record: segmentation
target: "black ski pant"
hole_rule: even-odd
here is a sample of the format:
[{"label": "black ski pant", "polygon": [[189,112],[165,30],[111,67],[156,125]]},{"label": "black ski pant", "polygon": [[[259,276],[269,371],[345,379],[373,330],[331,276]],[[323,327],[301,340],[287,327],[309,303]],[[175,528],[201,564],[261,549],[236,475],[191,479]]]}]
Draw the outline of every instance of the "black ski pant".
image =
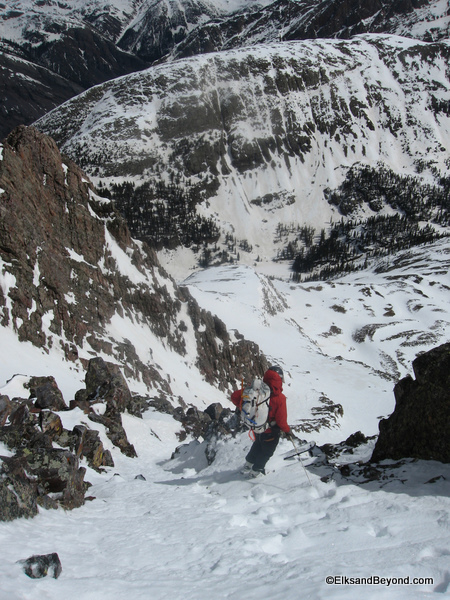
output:
[{"label": "black ski pant", "polygon": [[246,460],[253,465],[252,468],[255,471],[264,472],[265,465],[274,453],[280,438],[280,434],[277,432],[266,432],[259,434],[255,434],[255,440],[252,445],[249,452],[246,457]]}]

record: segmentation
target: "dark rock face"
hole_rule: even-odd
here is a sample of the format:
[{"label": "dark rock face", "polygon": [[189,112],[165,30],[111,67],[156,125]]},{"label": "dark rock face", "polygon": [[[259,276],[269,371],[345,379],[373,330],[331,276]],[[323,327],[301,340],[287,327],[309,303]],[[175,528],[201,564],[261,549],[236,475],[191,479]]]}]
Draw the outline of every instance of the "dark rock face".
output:
[{"label": "dark rock face", "polygon": [[379,425],[380,433],[371,460],[378,461],[385,459],[397,459],[410,457],[427,460],[435,460],[448,463],[450,459],[450,344],[444,344],[416,358],[413,363],[415,380],[409,375],[398,382],[394,389],[396,403],[395,410],[389,418],[381,421]]},{"label": "dark rock face", "polygon": [[44,67],[14,55],[0,52],[0,95],[1,99],[0,140],[10,133],[12,129],[19,125],[32,123],[60,104],[82,92],[84,88],[80,85],[69,81]]},{"label": "dark rock face", "polygon": [[[61,156],[53,140],[33,128],[19,127],[4,142],[0,164],[0,256],[4,263],[3,270],[9,281],[13,281],[5,295],[0,287],[0,325],[13,327],[21,341],[26,340],[45,350],[59,343],[67,360],[87,366],[87,360],[79,356],[79,348],[87,344],[96,352],[103,352],[121,365],[125,376],[139,378],[150,388],[156,388],[166,395],[171,393],[170,387],[151,362],[143,363],[130,340],[115,340],[106,332],[113,315],[133,314],[170,348],[182,356],[186,355],[186,325],[183,320],[182,309],[187,308],[196,336],[198,353],[197,364],[207,381],[225,389],[257,364],[262,372],[265,361],[260,357],[258,348],[248,342],[232,343],[224,325],[219,319],[200,309],[187,290],[178,288],[158,264],[155,253],[145,244],[139,246],[132,240],[126,223],[109,201],[98,196],[82,171],[70,160]],[[143,283],[136,283],[120,271],[111,247],[116,245],[128,256]]]},{"label": "dark rock face", "polygon": [[[42,316],[49,311],[54,312],[51,328],[55,333],[64,331],[73,343],[81,342],[94,318],[104,319],[111,310],[101,301],[95,315],[88,316],[90,311],[83,302],[80,306],[81,313],[75,317],[73,304],[64,300],[62,296],[72,287],[75,298],[89,290],[90,269],[86,263],[81,263],[75,278],[72,269],[73,263],[67,250],[69,248],[96,266],[104,253],[97,242],[104,243],[103,223],[89,216],[89,185],[83,182],[83,173],[72,164],[64,163],[53,141],[43,136],[33,129],[21,127],[14,131],[5,143],[0,170],[1,187],[4,191],[1,197],[0,230],[0,252],[9,265],[12,273],[12,263],[20,265],[16,276],[16,285],[11,292],[13,296],[13,308],[11,312],[2,310],[2,324],[15,323],[20,340],[27,339],[40,348],[51,342],[42,330]],[[96,278],[101,287],[107,282],[97,273]],[[39,268],[39,274],[35,279],[32,271]],[[83,314],[87,324],[82,324],[79,319]],[[6,298],[0,298],[0,304],[4,304]]]}]

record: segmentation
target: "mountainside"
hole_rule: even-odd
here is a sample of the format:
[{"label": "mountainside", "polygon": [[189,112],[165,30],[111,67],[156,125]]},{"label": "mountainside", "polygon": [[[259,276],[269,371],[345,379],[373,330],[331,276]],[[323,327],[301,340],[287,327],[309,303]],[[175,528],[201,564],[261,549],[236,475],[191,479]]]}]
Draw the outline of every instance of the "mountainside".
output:
[{"label": "mountainside", "polygon": [[[255,345],[228,331],[220,320],[201,309],[185,289],[178,288],[160,266],[153,251],[131,238],[126,224],[107,199],[100,197],[80,169],[66,158],[62,158],[53,141],[32,128],[15,129],[0,148],[0,324],[4,340],[17,336],[30,363],[32,355],[63,356],[71,368],[81,372],[93,356],[103,357],[121,366],[125,375],[136,386],[135,390],[162,395],[176,404],[192,400],[186,390],[187,374],[194,369],[203,383],[205,398],[228,388],[246,372],[264,369],[265,362]],[[5,380],[15,373],[6,373],[7,365],[2,364],[1,373]]]},{"label": "mountainside", "polygon": [[153,62],[165,56],[193,30],[202,30],[202,26],[224,14],[220,6],[221,2],[215,3],[209,1],[195,0],[161,0],[144,4],[136,16],[123,33],[117,45],[122,48],[149,62]]},{"label": "mountainside", "polygon": [[[405,186],[401,179],[390,191],[369,204],[359,200],[352,211],[345,212],[332,193],[345,181],[351,167],[357,171],[363,167],[416,178],[417,194],[426,198],[429,191],[419,191],[429,185],[442,186],[441,178],[447,174],[450,145],[450,117],[449,42],[426,43],[388,36],[366,36],[344,41],[330,40],[280,43],[199,56],[162,65],[95,87],[45,116],[37,126],[54,137],[60,147],[92,175],[108,183],[128,180],[137,186],[144,182],[174,184],[196,201],[198,214],[214,221],[222,234],[220,252],[239,251],[241,260],[274,259],[294,239],[289,230],[298,226],[314,228],[316,236],[329,220],[340,220],[342,216],[364,217],[396,211],[394,199]],[[151,241],[152,212],[159,195],[150,191],[146,201],[133,202],[128,192],[128,223],[139,220],[139,230],[132,234]],[[443,187],[438,213],[448,196]]]},{"label": "mountainside", "polygon": [[[175,599],[322,598],[417,600],[449,592],[449,437],[450,135],[449,2],[442,0],[320,0],[112,0],[107,6],[100,0],[14,0],[0,4],[0,87],[6,137],[0,144],[0,545],[8,550],[0,562],[0,600],[44,597],[53,600]],[[264,476],[248,481],[240,471],[252,442],[229,401],[230,393],[275,363],[283,368],[289,425],[297,436],[317,443],[310,453],[285,461],[302,440],[281,438]],[[14,119],[43,114],[36,127],[9,127]],[[75,98],[48,114],[48,110],[74,94]]]},{"label": "mountainside", "polygon": [[185,39],[176,44],[165,60],[185,57],[212,51],[217,51],[269,42],[326,38],[348,38],[363,33],[382,33],[404,36],[426,41],[436,41],[449,37],[449,20],[450,8],[447,2],[442,0],[430,2],[426,0],[398,1],[371,0],[363,4],[358,0],[326,0],[319,2],[308,0],[293,2],[289,0],[279,0],[264,6],[258,3],[254,6],[230,15],[207,22],[204,27],[197,27],[188,34]]},{"label": "mountainside", "polygon": [[[238,266],[204,270],[186,282],[204,306],[213,306],[231,330],[239,326],[284,368],[289,421],[297,431],[319,443],[311,457],[290,461],[283,458],[294,446],[282,438],[265,477],[249,481],[239,474],[251,443],[246,431],[215,438],[212,444],[190,436],[180,448],[180,423],[169,415],[149,408],[141,417],[125,412],[120,416],[129,442],[138,454],[133,458],[113,444],[102,422],[109,409],[96,394],[89,416],[79,407],[69,410],[45,410],[24,415],[35,422],[35,454],[51,457],[58,476],[49,478],[49,471],[20,442],[17,450],[0,441],[1,487],[12,494],[10,465],[25,457],[32,468],[25,471],[33,486],[37,469],[49,493],[45,507],[40,503],[37,517],[0,523],[0,542],[9,551],[0,564],[3,599],[18,600],[44,593],[51,600],[115,599],[131,594],[136,600],[147,600],[150,588],[154,598],[241,598],[243,588],[252,597],[264,597],[268,590],[289,600],[298,600],[299,590],[312,597],[344,597],[359,600],[363,585],[369,600],[378,600],[381,594],[401,600],[423,600],[424,595],[448,592],[448,549],[449,465],[438,461],[404,458],[370,463],[379,419],[393,411],[393,381],[411,371],[411,358],[448,338],[449,246],[442,241],[401,253],[392,261],[379,261],[378,267],[322,284],[295,285],[257,275],[250,267]],[[67,363],[57,345],[47,354],[19,341],[11,326],[2,329],[0,377],[21,372],[0,389],[0,403],[30,396],[30,373],[52,373],[69,401],[69,389],[80,389],[80,373]],[[184,394],[198,404],[218,399],[213,387],[206,388],[195,368],[185,369],[173,352],[165,354],[164,368],[172,375],[171,386],[184,381]],[[74,463],[91,484],[85,504],[72,511],[55,509],[61,494],[54,486]],[[34,580],[24,574],[25,564],[51,552],[59,559],[59,571]],[[124,319],[120,331],[141,350],[156,342],[146,328]],[[71,457],[51,425],[58,422],[64,433],[77,439],[77,456]],[[88,449],[101,450],[115,461],[95,470],[89,460]],[[6,261],[1,270],[1,290],[11,289],[13,261]],[[22,415],[15,413],[1,430],[9,429]],[[7,297],[10,307],[20,288],[16,286]],[[133,271],[125,258],[121,263],[131,277]],[[71,182],[73,167],[63,158]],[[48,163],[45,170],[50,187],[53,183]],[[31,166],[33,155],[19,152]],[[31,179],[29,189],[39,189],[36,179]],[[42,448],[43,441],[51,438],[50,447]],[[83,254],[92,258],[91,250],[83,248]],[[23,238],[24,249],[32,246]]]},{"label": "mountainside", "polygon": [[2,122],[0,129],[0,139],[4,137],[16,126],[22,124],[28,125],[51,109],[91,86],[118,76],[145,68],[148,64],[117,47],[115,41],[124,26],[132,16],[136,2],[120,0],[105,6],[103,2],[78,0],[70,3],[48,2],[32,2],[28,0],[14,0],[0,6],[0,87],[3,93],[1,102]]},{"label": "mountainside", "polygon": [[[0,140],[19,124],[30,124],[39,116],[76,94],[77,86],[86,89],[96,84],[144,68],[154,61],[167,60],[208,52],[277,41],[333,37],[348,37],[362,32],[389,33],[433,42],[449,37],[449,7],[446,0],[373,0],[361,6],[360,2],[335,0],[293,2],[289,0],[270,1],[240,0],[213,2],[206,0],[115,0],[106,5],[100,0],[79,0],[69,3],[47,1],[14,0],[0,6],[0,88],[4,91]],[[11,62],[21,58],[35,66],[32,79],[21,76],[18,82]],[[64,79],[54,82],[63,88],[57,95],[44,87],[50,76],[41,67]],[[15,105],[10,102],[18,85],[21,95]],[[18,72],[22,73],[24,68],[17,65]]]}]

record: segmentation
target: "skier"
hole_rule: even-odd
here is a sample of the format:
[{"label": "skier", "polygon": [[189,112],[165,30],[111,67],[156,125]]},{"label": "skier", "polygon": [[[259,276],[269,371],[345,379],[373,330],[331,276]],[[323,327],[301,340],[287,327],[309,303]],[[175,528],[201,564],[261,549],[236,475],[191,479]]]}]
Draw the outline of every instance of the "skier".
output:
[{"label": "skier", "polygon": [[[281,433],[284,432],[289,439],[292,436],[291,429],[287,422],[286,396],[282,393],[283,375],[283,370],[278,366],[274,365],[269,368],[264,375],[263,380],[270,388],[271,392],[269,404],[269,409],[268,428],[262,433],[255,433],[255,439],[247,456],[243,472],[250,477],[255,477],[261,474],[265,474],[265,465],[274,453],[279,441]],[[231,400],[239,409],[242,405],[242,390],[236,390],[231,396]]]}]

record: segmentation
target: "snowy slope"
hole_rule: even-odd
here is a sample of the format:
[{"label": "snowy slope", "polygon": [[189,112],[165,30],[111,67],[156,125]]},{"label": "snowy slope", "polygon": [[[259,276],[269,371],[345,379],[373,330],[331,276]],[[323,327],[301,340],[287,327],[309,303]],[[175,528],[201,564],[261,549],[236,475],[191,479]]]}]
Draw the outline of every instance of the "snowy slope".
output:
[{"label": "snowy slope", "polygon": [[[95,499],[76,511],[41,511],[37,518],[0,524],[0,544],[9,551],[0,564],[1,600],[39,598],[75,600],[118,600],[125,595],[140,600],[151,598],[190,600],[258,598],[315,599],[371,599],[422,600],[450,590],[448,574],[450,467],[441,463],[405,460],[395,465],[386,461],[378,467],[379,479],[372,479],[354,467],[347,479],[335,467],[305,458],[303,463],[283,461],[283,453],[291,449],[284,439],[269,464],[271,471],[263,480],[244,481],[238,472],[250,443],[246,433],[219,442],[215,461],[208,467],[201,445],[193,443],[171,461],[179,425],[168,416],[148,410],[143,420],[124,414],[124,427],[139,456],[135,460],[123,456],[101,432],[105,445],[113,454],[115,466],[101,475],[88,468],[86,479],[94,484],[89,492]],[[370,409],[371,402],[382,412],[393,408],[392,382],[375,373],[381,351],[403,356],[402,374],[412,371],[407,361],[430,342],[423,340],[422,330],[436,333],[435,343],[448,338],[448,247],[441,243],[412,254],[404,253],[388,273],[377,274],[371,271],[326,284],[291,287],[276,280],[271,282],[242,266],[234,270],[211,269],[190,278],[189,287],[206,306],[213,306],[231,326],[241,326],[254,334],[286,369],[290,419],[297,426],[307,416],[309,399],[322,391],[345,405],[340,427],[307,434],[306,438],[336,442],[357,428],[367,434],[374,433],[377,412]],[[16,562],[33,554],[58,552],[64,570],[58,579],[30,580]],[[349,346],[351,332],[362,324],[384,323],[386,334]],[[373,439],[351,454],[345,453],[334,460],[343,465],[370,458]],[[78,410],[60,414],[65,427],[71,429],[84,415]],[[401,346],[414,329],[423,343]],[[68,375],[55,360],[53,366],[57,381]],[[330,324],[342,328],[342,334],[323,335]],[[4,393],[21,393],[14,382],[0,390]],[[397,318],[380,315],[389,303]],[[195,390],[198,382],[193,371],[188,385]],[[342,360],[333,358],[339,345]],[[446,333],[435,326],[446,322]],[[328,583],[326,577],[336,577],[336,583]],[[9,339],[10,356],[15,343]]]},{"label": "snowy slope", "polygon": [[[411,372],[411,363],[419,351],[431,348],[447,341],[449,337],[448,297],[450,252],[448,242],[444,240],[432,247],[426,246],[411,252],[402,253],[390,263],[380,265],[381,273],[365,272],[342,277],[333,281],[294,285],[259,274],[244,266],[214,268],[191,275],[185,282],[196,299],[223,319],[229,328],[235,328],[257,343],[273,362],[280,363],[287,373],[285,386],[292,422],[305,432],[319,425],[323,416],[326,424],[316,436],[322,441],[339,441],[360,428],[358,424],[363,413],[366,426],[366,436],[378,433],[378,419],[391,413],[394,406],[392,390],[395,381]],[[343,417],[339,417],[335,409],[336,405],[343,406]]]},{"label": "snowy slope", "polygon": [[[449,591],[448,568],[449,519],[449,466],[438,463],[408,463],[398,469],[386,470],[386,480],[362,485],[338,478],[331,482],[320,481],[328,470],[308,468],[310,481],[298,461],[288,466],[280,459],[273,459],[277,470],[261,482],[248,483],[229,474],[241,464],[247,442],[239,440],[222,448],[216,464],[197,474],[192,469],[181,474],[171,472],[171,464],[164,464],[168,448],[149,435],[150,428],[169,437],[170,425],[154,416],[143,422],[131,418],[128,430],[135,447],[147,450],[140,460],[123,459],[114,470],[101,477],[88,473],[94,484],[90,491],[97,499],[74,512],[45,511],[33,520],[0,525],[0,540],[9,551],[1,563],[1,600],[36,598],[79,600],[118,600],[124,596],[139,600],[153,600],[266,599],[272,598],[359,599],[363,595],[370,600],[423,600]],[[64,567],[59,579],[30,580],[14,562],[35,553],[57,551]],[[368,578],[390,578],[385,584],[345,585],[344,578]],[[326,576],[342,577],[336,585],[326,583]],[[432,582],[412,584],[413,578],[432,578]],[[401,584],[399,579],[410,577],[411,585]],[[352,458],[365,458],[363,452]],[[141,473],[146,479],[135,479]]]},{"label": "snowy slope", "polygon": [[356,163],[376,167],[381,164],[405,176],[420,173],[425,181],[433,182],[436,173],[445,173],[450,147],[450,115],[432,109],[433,100],[445,103],[450,99],[450,83],[448,77],[449,43],[430,45],[388,36],[361,36],[345,42],[329,40],[286,43],[206,55],[159,66],[99,86],[57,108],[37,123],[38,127],[55,138],[59,146],[90,173],[106,181],[173,180],[195,187],[209,199],[197,207],[202,215],[215,219],[223,232],[248,241],[254,250],[248,255],[242,252],[241,259],[251,265],[257,256],[271,260],[277,253],[275,234],[277,225],[297,223],[320,229],[340,214],[324,200],[324,188],[334,189],[343,181],[348,167]]},{"label": "snowy slope", "polygon": [[444,37],[448,38],[450,35],[450,28],[449,7],[448,0],[437,0],[419,8],[411,14],[404,17],[394,17],[392,21],[397,35],[404,35],[419,39],[426,39],[430,41]]},{"label": "snowy slope", "polygon": [[[0,524],[0,545],[8,550],[0,565],[0,600],[35,598],[78,600],[119,600],[126,595],[136,600],[164,599],[191,600],[265,598],[355,599],[422,600],[450,590],[448,574],[450,467],[441,463],[405,460],[395,466],[386,461],[378,467],[378,479],[372,479],[355,465],[346,478],[335,467],[305,458],[304,463],[283,461],[283,454],[291,448],[284,439],[269,464],[271,471],[262,480],[244,481],[238,472],[251,442],[245,433],[218,442],[216,460],[207,467],[203,445],[193,442],[171,461],[180,425],[169,416],[149,410],[142,420],[125,414],[122,422],[139,456],[135,459],[126,458],[99,429],[104,444],[113,454],[115,466],[100,474],[87,467],[86,479],[93,484],[88,493],[96,499],[71,512],[43,510],[33,519]],[[449,247],[444,241],[401,254],[379,273],[372,269],[331,282],[295,286],[257,274],[248,267],[210,269],[190,277],[186,283],[204,307],[213,309],[231,327],[237,327],[260,343],[264,351],[285,368],[290,422],[307,438],[323,443],[339,441],[358,429],[367,435],[376,433],[378,418],[392,411],[394,379],[412,371],[410,362],[418,352],[449,340]],[[56,352],[47,356],[2,333],[1,366],[11,374],[31,369],[34,374],[52,373],[65,394],[78,387],[80,374],[69,369]],[[32,555],[57,552],[64,568],[59,579],[30,580],[16,562]],[[174,380],[186,378],[190,395],[202,397],[206,390],[194,369],[184,369],[174,354],[166,353],[164,367]],[[373,439],[352,454],[344,453],[335,460],[342,465],[370,458]],[[60,414],[67,430],[86,418],[78,409]],[[13,397],[23,395],[22,378],[15,378],[0,391]],[[123,321],[123,334],[132,338],[137,332]],[[305,431],[324,417],[328,417],[319,430]],[[342,403],[342,417],[331,410],[335,403]],[[133,337],[143,350],[149,339]],[[328,413],[314,413],[313,407],[331,409]],[[217,393],[214,399],[226,404],[226,396]],[[326,577],[338,577],[335,584],[327,582]]]}]

